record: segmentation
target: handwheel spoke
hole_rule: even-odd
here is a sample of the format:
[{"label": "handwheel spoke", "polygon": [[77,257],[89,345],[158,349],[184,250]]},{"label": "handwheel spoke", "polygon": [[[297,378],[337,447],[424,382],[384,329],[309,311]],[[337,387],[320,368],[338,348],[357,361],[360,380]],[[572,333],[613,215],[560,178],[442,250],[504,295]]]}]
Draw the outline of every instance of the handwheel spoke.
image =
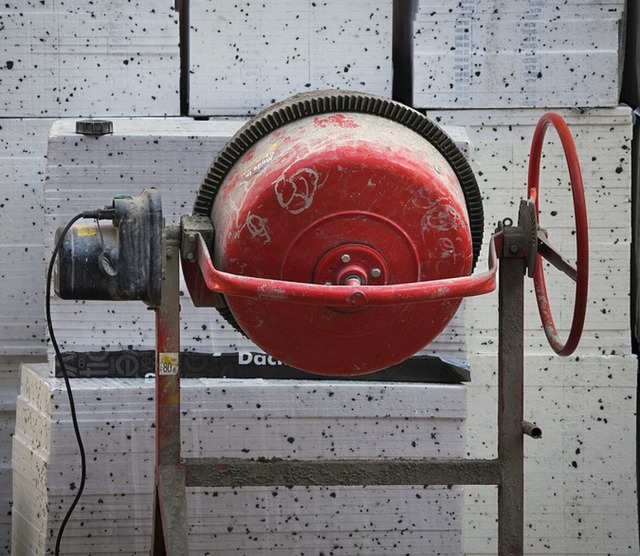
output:
[{"label": "handwheel spoke", "polygon": [[575,282],[577,281],[577,268],[567,260],[549,243],[546,233],[542,231],[538,231],[538,253],[546,260],[557,269],[566,274],[569,278]]}]

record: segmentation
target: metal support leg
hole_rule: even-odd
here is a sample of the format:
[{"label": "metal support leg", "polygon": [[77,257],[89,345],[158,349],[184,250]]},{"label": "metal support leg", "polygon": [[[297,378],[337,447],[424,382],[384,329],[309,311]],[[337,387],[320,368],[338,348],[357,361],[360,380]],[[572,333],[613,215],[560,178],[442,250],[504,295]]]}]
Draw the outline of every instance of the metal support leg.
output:
[{"label": "metal support leg", "polygon": [[188,554],[188,543],[186,519],[186,490],[185,471],[180,459],[180,390],[179,357],[180,348],[179,287],[180,236],[178,228],[166,228],[163,240],[163,275],[161,304],[156,310],[156,454],[153,536],[152,556],[183,556]]},{"label": "metal support leg", "polygon": [[[498,488],[498,552],[500,556],[521,556],[523,552],[523,537],[524,477],[523,462],[524,450],[523,421],[524,373],[523,342],[524,282],[525,258],[512,258],[505,253],[501,259],[499,277],[499,379],[498,390],[499,394],[498,419],[498,458],[500,462],[502,481]],[[507,228],[505,232],[504,246],[506,253],[511,247]]]},{"label": "metal support leg", "polygon": [[[179,230],[170,228],[165,231],[164,246],[162,302],[156,313],[157,343],[156,392],[156,479],[152,555],[157,556],[182,556],[188,554],[188,542],[186,512],[186,486],[311,485],[382,484],[498,484],[498,556],[523,556],[524,512],[523,436],[526,428],[533,437],[540,436],[533,424],[525,428],[523,417],[523,319],[525,258],[522,243],[514,249],[522,235],[513,237],[511,228],[505,228],[500,270],[499,295],[499,367],[498,458],[494,460],[394,460],[322,462],[278,459],[251,461],[220,458],[182,460],[180,456],[179,297]],[[358,475],[366,467],[366,477]]]}]

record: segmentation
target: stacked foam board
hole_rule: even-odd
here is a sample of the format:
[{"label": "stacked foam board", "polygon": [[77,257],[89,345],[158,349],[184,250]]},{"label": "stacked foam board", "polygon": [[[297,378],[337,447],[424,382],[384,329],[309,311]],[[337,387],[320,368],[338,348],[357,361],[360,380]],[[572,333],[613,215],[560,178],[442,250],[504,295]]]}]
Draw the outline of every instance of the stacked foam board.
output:
[{"label": "stacked foam board", "polygon": [[[525,545],[526,554],[636,554],[638,550],[635,457],[637,359],[631,350],[630,329],[631,155],[632,118],[630,109],[621,107],[585,110],[559,109],[572,131],[581,163],[589,218],[590,255],[590,287],[585,329],[578,351],[567,360],[554,355],[543,335],[530,281],[526,283],[525,348],[525,417],[543,428],[543,440],[526,442]],[[519,200],[525,197],[529,148],[533,130],[542,110],[460,110],[427,112],[440,123],[466,126],[472,147],[470,158],[483,192],[487,238],[497,222],[507,217],[516,220]],[[473,380],[469,385],[468,453],[478,457],[496,456],[497,295],[467,299],[468,351]],[[549,129],[544,149],[541,184],[541,225],[548,230],[550,241],[572,261],[575,256],[572,207],[566,165],[557,136]],[[464,487],[467,502],[464,532],[466,554],[496,554],[496,492],[494,488]],[[572,316],[575,289],[567,277],[553,269],[547,269],[547,282],[551,305],[562,338],[566,339]]]},{"label": "stacked foam board", "polygon": [[266,3],[252,2],[233,3],[222,0],[195,0],[190,3],[189,53],[189,106],[191,115],[241,115],[252,114],[273,103],[300,92],[329,88],[358,90],[390,97],[392,80],[392,0],[323,1],[275,0]]},{"label": "stacked foam board", "polygon": [[21,361],[45,358],[43,301],[44,285],[43,204],[43,189],[41,185],[45,170],[47,137],[52,121],[45,119],[2,119],[0,123],[0,256],[2,263],[0,271],[0,494],[0,552],[9,553],[11,510],[11,438],[15,422],[15,401],[19,388],[19,366]]},{"label": "stacked foam board", "polygon": [[627,27],[625,50],[625,60],[623,85],[621,99],[632,106],[637,108],[640,104],[640,9],[636,2],[628,2],[626,12],[626,29]]},{"label": "stacked foam board", "polygon": [[[182,454],[187,456],[270,457],[296,458],[459,457],[465,453],[465,388],[459,385],[294,381],[188,379],[182,383]],[[413,487],[203,488],[188,490],[191,553],[295,554],[308,553],[361,554],[462,554],[461,525],[462,496],[459,488],[417,486]],[[69,524],[63,545],[65,554],[147,554],[150,546],[154,455],[153,379],[74,379],[74,394],[88,457],[87,487],[78,510]],[[47,365],[24,366],[13,453],[15,501],[13,516],[13,548],[15,554],[44,554],[52,548],[62,518],[78,484],[79,463],[63,380],[50,377]]]},{"label": "stacked foam board", "polygon": [[[156,187],[161,193],[166,224],[177,224],[181,215],[189,214],[200,183],[215,155],[241,124],[242,120],[222,120],[198,121],[178,119],[114,120],[114,134],[96,138],[76,135],[73,121],[66,120],[55,123],[51,132],[45,188],[46,236],[48,246],[52,245],[55,230],[77,213],[107,205],[118,194],[138,194],[143,187]],[[76,352],[153,350],[155,345],[154,316],[141,302],[76,302],[57,299],[52,299],[52,314],[57,338],[63,352]],[[234,355],[240,364],[248,353],[261,351],[232,328],[212,309],[195,308],[186,295],[181,306],[182,350],[193,353]],[[464,358],[464,321],[461,312],[434,344],[429,346],[426,352],[460,360]],[[463,130],[447,127],[462,149],[467,147]]]},{"label": "stacked foam board", "polygon": [[19,367],[22,360],[26,358],[1,357],[0,362],[0,392],[2,392],[2,399],[0,403],[0,492],[3,493],[0,499],[0,552],[9,554],[11,547],[11,514],[12,500],[11,496],[12,486],[11,451],[12,439],[15,429],[16,400],[19,389]]},{"label": "stacked foam board", "polygon": [[541,0],[526,2],[483,0],[463,0],[452,5],[432,0],[417,0],[413,37],[413,103],[418,108],[506,108],[552,106],[578,107],[613,106],[618,102],[623,62],[624,18],[625,0],[573,0],[566,2]]},{"label": "stacked foam board", "polygon": [[2,435],[0,443],[0,552],[9,554],[11,493],[9,464],[11,457],[9,430],[13,428],[20,362],[45,357],[44,306],[45,260],[43,230],[43,182],[48,137],[53,118],[71,116],[128,115],[174,115],[180,112],[178,19],[173,0],[109,0],[98,3],[88,0],[68,2],[34,1],[4,2],[0,7],[0,103],[2,119],[0,125],[0,254],[2,262],[0,276],[0,428]]},{"label": "stacked foam board", "polygon": [[43,296],[44,292],[43,197],[42,181],[45,173],[47,140],[52,121],[47,119],[3,119],[0,123],[0,185],[2,192],[0,198],[0,255],[3,262],[0,274],[3,286],[0,295],[0,357],[15,356],[25,354],[44,354],[44,337]]},{"label": "stacked foam board", "polygon": [[[525,551],[529,554],[635,554],[638,550],[635,456],[637,360],[631,349],[629,322],[631,215],[631,110],[616,107],[620,89],[624,1],[508,2],[462,1],[451,7],[419,0],[414,23],[414,104],[428,109],[427,114],[445,124],[466,126],[472,146],[470,157],[484,196],[487,237],[504,217],[516,219],[519,200],[525,197],[530,141],[542,107],[554,107],[566,118],[575,139],[583,171],[590,229],[590,289],[584,335],[576,355],[564,360],[553,355],[542,332],[531,284],[527,284],[525,351],[525,417],[540,424],[544,432],[543,441],[526,446]],[[486,406],[497,407],[497,299],[496,295],[468,300],[469,358],[474,380],[470,387],[469,453],[486,457],[495,457],[495,412],[486,412]],[[548,230],[551,241],[570,260],[575,260],[574,220],[566,164],[556,134],[548,130],[542,163],[540,224]],[[496,493],[494,488],[466,488],[465,551],[471,555],[496,553]],[[561,337],[566,338],[571,323],[575,289],[566,277],[547,267],[550,301]]]},{"label": "stacked foam board", "polygon": [[47,2],[5,3],[0,10],[0,18],[3,31],[0,43],[3,59],[0,69],[0,94],[4,117],[44,117],[114,115],[159,115],[179,113],[179,85],[178,18],[171,0],[156,2],[149,0],[109,0],[98,5],[90,0],[79,0],[71,3]]}]

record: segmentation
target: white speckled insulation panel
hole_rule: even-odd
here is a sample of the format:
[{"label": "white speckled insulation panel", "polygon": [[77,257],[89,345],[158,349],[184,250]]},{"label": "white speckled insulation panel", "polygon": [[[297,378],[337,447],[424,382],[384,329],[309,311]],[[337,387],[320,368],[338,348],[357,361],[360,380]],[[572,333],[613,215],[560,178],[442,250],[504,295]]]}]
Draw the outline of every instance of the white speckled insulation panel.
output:
[{"label": "white speckled insulation panel", "polygon": [[565,2],[545,1],[516,2],[501,0],[464,0],[452,4],[428,0],[418,0],[414,18],[413,43],[413,103],[418,108],[484,108],[549,107],[609,107],[618,104],[624,55],[624,0],[593,1],[583,0]]},{"label": "white speckled insulation panel", "polygon": [[43,361],[42,357],[36,358],[28,356],[1,356],[0,361],[0,554],[11,554],[11,526],[12,500],[12,471],[11,464],[12,444],[16,422],[16,408],[17,398],[20,388],[20,365],[26,361],[39,362]]},{"label": "white speckled insulation panel", "polygon": [[[638,361],[635,355],[595,356],[577,355],[566,359],[551,355],[525,356],[525,418],[541,427],[544,436],[539,440],[525,439],[525,554],[579,555],[600,556],[604,554],[635,556],[638,552],[638,534],[636,472],[636,392]],[[497,390],[495,386],[496,357],[486,355],[471,358],[475,381],[469,387],[468,452],[485,457],[495,457]],[[463,528],[466,554],[496,554],[496,489],[491,487],[465,487],[466,507]]]},{"label": "white speckled insulation panel", "polygon": [[[195,456],[276,457],[293,458],[460,457],[465,451],[466,390],[464,386],[384,383],[185,379],[182,386],[182,428],[183,454]],[[462,554],[462,491],[456,487],[397,487],[188,489],[188,507],[192,553],[294,554],[328,551],[338,554]],[[87,489],[82,499],[83,513],[77,513],[69,525],[64,554],[148,553],[151,533],[154,443],[153,424],[153,379],[75,379],[75,398],[88,456]],[[67,506],[73,496],[72,483],[76,482],[79,466],[63,380],[50,378],[47,365],[24,366],[13,453],[14,484],[13,547],[21,554],[45,554]]]},{"label": "white speckled insulation panel", "polygon": [[43,187],[49,131],[53,119],[17,119],[5,118],[0,121],[0,258],[2,262],[0,266],[0,553],[10,554],[11,506],[11,446],[15,423],[16,398],[19,391],[19,366],[24,361],[43,361],[46,357],[44,330],[44,256],[43,233],[44,224]]},{"label": "white speckled insulation panel", "polygon": [[[45,190],[45,242],[51,249],[55,230],[80,211],[104,207],[118,194],[138,194],[143,187],[154,187],[161,191],[166,224],[178,223],[181,215],[190,213],[203,176],[218,151],[242,124],[243,120],[223,120],[197,121],[177,119],[114,120],[114,134],[97,138],[76,135],[73,120],[63,120],[55,123],[51,133]],[[108,351],[155,349],[154,315],[139,302],[77,302],[53,298],[52,315],[58,341],[63,351],[89,352],[104,349]],[[246,338],[231,328],[214,309],[195,308],[186,295],[181,306],[182,350],[203,353],[235,353],[245,351],[260,351]],[[461,360],[465,358],[464,311],[462,307],[456,317],[424,352]],[[464,130],[449,126],[453,138],[462,149],[469,150]]]},{"label": "white speckled insulation panel", "polygon": [[[529,144],[539,110],[508,110],[504,107],[561,106],[576,138],[585,177],[591,232],[591,290],[585,334],[577,354],[569,359],[553,357],[541,331],[531,291],[527,292],[525,416],[543,427],[543,440],[526,440],[526,552],[529,556],[638,555],[635,445],[637,361],[631,354],[629,323],[631,188],[631,120],[629,109],[569,110],[565,107],[615,106],[618,101],[624,0],[527,1],[468,0],[452,3],[417,0],[413,39],[414,105],[443,109],[499,107],[505,110],[437,110],[428,114],[446,125],[464,126],[470,138],[469,154],[484,197],[487,239],[498,219],[516,216],[518,200],[524,195]],[[0,255],[0,553],[8,553],[13,519],[13,554],[44,554],[71,496],[78,469],[66,400],[48,367],[28,367],[19,404],[18,434],[13,438],[19,362],[44,355],[44,268],[54,229],[80,210],[102,206],[118,193],[138,193],[144,186],[161,186],[170,223],[189,211],[201,177],[217,151],[241,122],[188,122],[184,120],[117,120],[115,137],[91,139],[74,136],[74,120],[58,124],[51,150],[47,224],[43,224],[43,179],[48,131],[55,117],[176,115],[180,112],[178,22],[173,0],[45,1],[25,0],[0,6],[0,93],[3,119],[0,123]],[[248,114],[296,92],[334,86],[391,96],[391,0],[344,2],[277,1],[257,4],[191,0],[190,114]],[[392,492],[369,489],[252,489],[191,492],[188,500],[193,551],[206,554],[212,530],[225,553],[243,545],[245,554],[319,552],[329,546],[337,554],[451,554],[463,547],[467,556],[496,554],[496,488],[480,486],[449,490],[397,489]],[[151,383],[146,381],[94,381],[77,381],[90,452],[90,479],[83,525],[71,522],[67,538],[78,554],[148,553],[153,455]],[[456,418],[436,422],[439,446],[417,442],[416,423],[432,432],[429,414],[401,422],[366,432],[373,414],[347,427],[331,422],[333,438],[321,435],[319,445],[345,457],[378,452],[387,446],[414,455],[439,449],[485,457],[495,457],[497,295],[468,300],[464,314],[437,340],[441,350],[468,358],[473,375],[468,391],[467,443]],[[89,304],[54,301],[55,321],[66,349],[153,347],[153,318],[141,304]],[[199,438],[222,437],[224,452],[318,450],[306,418],[293,434],[281,417],[265,441],[244,435],[243,425],[259,414],[236,396],[228,413],[194,397],[185,420],[185,451]],[[547,147],[542,220],[555,243],[571,254],[571,210],[564,165],[556,144]],[[185,298],[183,338],[191,350],[241,350],[245,344],[212,310],[194,309]],[[564,279],[551,278],[548,284],[561,333],[567,334],[573,289]],[[317,410],[338,414],[323,399]],[[198,390],[213,391],[212,383],[200,380]],[[12,442],[14,473],[8,468]],[[17,499],[12,511],[11,486]]]},{"label": "white speckled insulation panel", "polygon": [[[7,500],[3,500],[0,510],[0,550],[4,554],[11,554],[11,528],[12,514],[11,516],[12,503],[9,495]],[[10,466],[4,466],[0,468],[0,488],[2,493],[11,493],[12,485],[12,470]]]},{"label": "white speckled insulation panel", "polygon": [[3,4],[0,8],[0,50],[2,54],[0,65],[0,94],[4,117],[42,117],[120,115],[175,115],[180,113],[179,84],[179,40],[178,19],[173,0],[110,0],[97,3],[90,0],[77,0],[73,2],[49,2],[31,0]]},{"label": "white speckled insulation panel", "polygon": [[319,2],[308,0],[273,0],[269,2],[228,2],[221,0],[194,0],[190,2],[189,65],[189,110],[192,115],[248,115],[296,93],[327,88],[358,90],[390,97],[392,81],[392,0],[358,0],[354,1],[330,0]]},{"label": "white speckled insulation panel", "polygon": [[[632,352],[629,324],[631,214],[631,110],[623,108],[560,111],[570,126],[581,162],[590,226],[590,291],[584,335],[577,352],[567,360],[552,353],[542,332],[531,283],[526,283],[525,346],[525,418],[535,422],[544,430],[541,441],[526,440],[526,554],[633,555],[638,553],[636,486],[636,395],[638,360]],[[467,128],[472,148],[469,157],[483,193],[487,239],[496,222],[506,217],[516,218],[519,200],[525,195],[530,141],[541,110],[480,110],[432,111],[427,115],[446,125],[452,122]],[[493,458],[496,454],[497,373],[497,294],[467,299],[465,318],[469,327],[468,352],[473,378],[469,386],[468,454]],[[570,258],[574,255],[573,220],[566,166],[554,131],[547,131],[541,186],[541,224],[548,230],[550,240]],[[466,508],[464,529],[465,549],[468,555],[496,554],[496,489],[491,487],[465,487]],[[549,270],[547,282],[553,310],[562,338],[566,337],[572,314],[574,288],[564,276]],[[485,268],[486,251],[484,247],[479,269]]]},{"label": "white speckled insulation panel", "polygon": [[0,120],[0,251],[2,263],[0,270],[0,358],[21,355],[44,355],[44,247],[43,243],[44,209],[43,181],[45,172],[47,143],[52,119],[7,119]]}]

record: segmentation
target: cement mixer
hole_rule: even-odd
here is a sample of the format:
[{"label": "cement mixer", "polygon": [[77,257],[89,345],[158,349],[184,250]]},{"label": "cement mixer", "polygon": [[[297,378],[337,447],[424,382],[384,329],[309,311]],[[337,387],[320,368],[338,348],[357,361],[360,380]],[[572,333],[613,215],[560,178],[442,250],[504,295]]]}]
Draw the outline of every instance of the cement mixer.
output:
[{"label": "cement mixer", "polygon": [[[80,233],[70,225],[58,231],[56,293],[65,299],[141,300],[156,311],[157,337],[156,391],[157,421],[156,500],[154,554],[187,554],[185,486],[301,484],[491,484],[499,486],[499,554],[522,554],[522,435],[540,437],[540,430],[522,418],[523,276],[533,277],[544,328],[554,351],[567,356],[578,346],[587,306],[588,258],[587,216],[579,164],[569,130],[558,114],[545,114],[535,130],[530,159],[527,198],[521,202],[516,222],[506,217],[488,242],[488,271],[473,274],[483,241],[484,222],[480,190],[468,162],[450,138],[426,116],[397,102],[354,92],[323,91],[295,96],[252,118],[216,157],[203,179],[191,214],[183,216],[180,225],[164,227],[160,194],[153,189],[114,199],[111,206],[77,216],[111,221],[94,234]],[[180,388],[179,265],[195,306],[215,308],[231,325],[272,356],[302,370],[326,375],[355,376],[381,370],[408,358],[435,339],[452,318],[464,297],[486,294],[496,288],[500,265],[499,422],[499,457],[494,460],[409,461],[403,460],[325,462],[299,460],[271,461],[184,460],[180,455]],[[554,250],[538,221],[540,159],[547,127],[556,127],[566,154],[572,186],[576,224],[577,264],[573,266]],[[567,341],[560,340],[549,306],[542,263],[542,256],[576,282],[574,317]]]}]

